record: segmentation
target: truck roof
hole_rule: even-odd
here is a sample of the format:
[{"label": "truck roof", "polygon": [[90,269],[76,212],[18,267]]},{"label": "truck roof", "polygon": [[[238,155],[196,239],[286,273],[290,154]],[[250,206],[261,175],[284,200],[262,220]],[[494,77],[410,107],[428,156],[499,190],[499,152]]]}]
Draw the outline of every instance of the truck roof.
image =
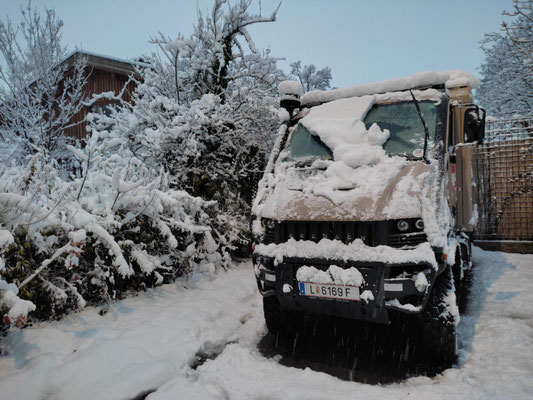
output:
[{"label": "truck roof", "polygon": [[453,70],[449,71],[437,72],[431,71],[418,73],[410,76],[396,79],[388,80],[325,91],[317,90],[308,92],[301,97],[301,106],[311,106],[339,99],[392,92],[403,91],[411,89],[436,88],[443,90],[447,88],[469,87],[475,89],[479,87],[480,83],[479,79],[467,72],[460,70]]}]

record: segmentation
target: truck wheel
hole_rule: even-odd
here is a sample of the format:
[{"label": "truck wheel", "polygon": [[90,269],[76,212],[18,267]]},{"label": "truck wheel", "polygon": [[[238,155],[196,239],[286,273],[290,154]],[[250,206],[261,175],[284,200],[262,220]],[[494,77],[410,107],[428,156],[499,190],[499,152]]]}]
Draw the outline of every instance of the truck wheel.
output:
[{"label": "truck wheel", "polygon": [[301,328],[301,323],[303,320],[301,313],[287,311],[282,309],[277,297],[275,296],[269,296],[267,297],[263,297],[263,306],[265,322],[269,332],[275,335],[282,330],[288,330]]},{"label": "truck wheel", "polygon": [[[450,313],[450,308],[456,308],[456,304],[449,304],[453,297],[448,295],[454,291],[454,282],[451,268],[448,267],[445,271],[438,276],[427,303],[421,314],[422,324],[422,340],[425,353],[430,359],[435,360],[447,366],[452,364],[456,358],[456,333],[455,316]],[[448,305],[446,301],[448,296]]]},{"label": "truck wheel", "polygon": [[[466,312],[473,275],[471,266],[469,266],[471,258],[469,250],[465,247],[461,252],[457,251],[455,259],[455,264],[453,268],[454,282],[455,286],[456,300],[460,315],[464,314]],[[463,253],[465,253],[465,257],[462,257]],[[468,268],[463,269],[464,265]],[[462,273],[462,279],[460,278]]]},{"label": "truck wheel", "polygon": [[271,334],[276,334],[283,325],[282,319],[285,319],[279,302],[276,296],[271,296],[267,297],[263,297],[263,306],[265,322],[268,330]]},{"label": "truck wheel", "polygon": [[460,314],[463,315],[467,310],[468,304],[468,300],[470,293],[473,280],[473,266],[464,271],[463,282],[462,280],[461,286],[458,292],[457,306],[458,304]]}]

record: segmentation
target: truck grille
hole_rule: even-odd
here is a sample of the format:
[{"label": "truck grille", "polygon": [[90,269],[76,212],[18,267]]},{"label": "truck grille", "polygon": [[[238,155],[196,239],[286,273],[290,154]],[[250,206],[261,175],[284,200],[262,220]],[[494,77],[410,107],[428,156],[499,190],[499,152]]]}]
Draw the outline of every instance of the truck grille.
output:
[{"label": "truck grille", "polygon": [[378,223],[368,222],[350,222],[338,221],[332,222],[283,221],[276,222],[274,228],[265,230],[265,242],[278,244],[285,242],[291,238],[298,240],[304,240],[318,242],[323,238],[339,240],[344,243],[348,243],[352,242],[356,239],[361,239],[366,245],[377,245],[376,240],[378,229]]},{"label": "truck grille", "polygon": [[398,248],[406,246],[413,247],[427,241],[427,235],[423,232],[412,232],[414,233],[396,234],[391,234],[389,237],[389,246]]},{"label": "truck grille", "polygon": [[[335,240],[339,240],[346,244],[353,242],[356,239],[360,239],[368,246],[386,245],[397,248],[406,247],[413,247],[427,241],[426,234],[420,229],[414,232],[406,233],[399,233],[395,227],[397,221],[375,221],[371,222],[349,221],[335,221],[331,222],[309,221],[274,221],[273,226],[269,227],[265,226],[264,243],[268,244],[273,243],[278,244],[283,243],[292,238],[296,240],[303,240],[317,242],[324,238]],[[411,227],[415,223],[412,221]]]}]

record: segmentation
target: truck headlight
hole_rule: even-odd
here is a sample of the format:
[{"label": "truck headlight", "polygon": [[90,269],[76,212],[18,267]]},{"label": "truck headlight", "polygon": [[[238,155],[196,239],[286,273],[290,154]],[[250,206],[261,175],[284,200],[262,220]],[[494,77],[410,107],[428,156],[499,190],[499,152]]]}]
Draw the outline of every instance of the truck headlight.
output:
[{"label": "truck headlight", "polygon": [[262,221],[265,227],[269,229],[274,229],[275,225],[275,220],[265,219]]},{"label": "truck headlight", "polygon": [[406,220],[401,220],[397,222],[397,227],[400,232],[406,232],[409,230],[410,226],[409,222]]}]

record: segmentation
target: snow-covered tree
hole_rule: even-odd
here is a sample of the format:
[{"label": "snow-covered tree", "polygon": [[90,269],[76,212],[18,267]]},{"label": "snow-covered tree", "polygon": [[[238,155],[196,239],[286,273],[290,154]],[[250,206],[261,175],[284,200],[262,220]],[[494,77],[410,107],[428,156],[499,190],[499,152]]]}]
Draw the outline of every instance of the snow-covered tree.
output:
[{"label": "snow-covered tree", "polygon": [[502,116],[512,114],[530,114],[533,104],[533,77],[524,67],[523,60],[508,38],[498,34],[486,35],[483,47],[486,57],[485,63],[481,65],[480,70],[482,76],[481,85],[476,94],[480,102],[491,116]]},{"label": "snow-covered tree", "polygon": [[0,67],[0,139],[15,144],[20,156],[41,152],[48,157],[59,158],[66,142],[65,130],[76,123],[71,119],[83,108],[83,90],[87,77],[84,72],[85,60],[79,57],[72,65],[61,64],[68,52],[61,42],[61,30],[64,23],[57,18],[53,9],[45,9],[44,15],[40,13],[29,3],[22,11],[22,22],[16,27],[8,17],[5,23],[0,20],[0,52],[4,61]]},{"label": "snow-covered tree", "polygon": [[193,34],[185,40],[181,35],[175,41],[162,35],[152,41],[162,50],[149,59],[153,67],[138,72],[142,78],[133,96],[135,105],[120,104],[110,118],[98,115],[91,124],[100,134],[107,153],[116,153],[126,158],[133,155],[155,169],[162,168],[169,173],[169,182],[172,188],[184,190],[209,201],[216,200],[218,205],[217,221],[220,236],[226,236],[229,242],[235,244],[247,244],[247,217],[255,185],[260,176],[278,124],[277,101],[277,84],[284,75],[276,66],[276,60],[268,51],[260,52],[256,47],[247,29],[251,24],[274,21],[277,9],[267,18],[249,11],[252,2],[241,0],[232,5],[224,1],[215,1],[212,11],[206,16],[200,13]]},{"label": "snow-covered tree", "polygon": [[502,22],[502,26],[512,44],[520,55],[524,63],[530,70],[533,74],[533,0],[513,0],[513,11],[509,12],[505,12],[502,14],[517,18],[510,24],[506,22]]},{"label": "snow-covered tree", "polygon": [[[268,51],[262,54],[257,48],[248,30],[251,25],[276,21],[279,5],[268,18],[250,11],[251,0],[238,0],[234,5],[225,0],[216,0],[212,10],[205,16],[198,10],[198,21],[191,36],[185,40],[181,35],[174,41],[161,34],[158,38],[153,38],[150,42],[157,44],[171,66],[169,75],[174,81],[173,87],[178,94],[181,89],[189,98],[196,99],[205,94],[215,94],[225,101],[227,90],[232,83],[244,77],[253,78],[272,86],[272,75],[277,73],[276,59],[269,56]],[[249,49],[251,53],[245,53],[245,46]]]},{"label": "snow-covered tree", "polygon": [[297,61],[289,65],[291,66],[291,76],[299,80],[306,92],[313,90],[325,90],[330,88],[330,82],[332,78],[331,68],[328,67],[318,70],[314,64],[306,65],[302,67],[301,65],[301,61]]},{"label": "snow-covered tree", "polygon": [[[509,24],[503,23],[503,32],[487,34],[482,42],[482,48],[485,53],[485,62],[481,65],[480,70],[483,77],[481,85],[476,93],[480,102],[492,116],[500,116],[512,114],[530,114],[533,106],[533,64],[531,47],[533,42],[533,31],[531,25],[531,7],[532,1],[524,2],[516,2],[515,8],[521,12],[515,12],[516,19]],[[529,4],[529,15],[526,11],[525,3]]]},{"label": "snow-covered tree", "polygon": [[10,167],[0,164],[0,310],[4,315],[4,323],[21,326],[31,310],[39,319],[56,317],[69,310],[121,298],[127,290],[150,287],[188,273],[211,272],[220,267],[226,267],[230,260],[213,227],[216,203],[205,201],[186,192],[169,188],[167,174],[148,167],[135,156],[125,158],[116,153],[103,156],[99,148],[104,142],[97,131],[92,131],[84,149],[67,145],[73,156],[78,158],[83,166],[82,176],[68,181],[62,179],[56,168],[40,153],[30,156],[27,165]]},{"label": "snow-covered tree", "polygon": [[[81,165],[81,175],[65,181],[49,158],[54,151],[34,140],[22,166],[12,167],[0,163],[0,308],[7,324],[22,325],[30,311],[39,318],[55,317],[68,310],[119,298],[128,290],[156,285],[187,273],[207,273],[230,264],[230,251],[247,242],[247,216],[255,182],[260,176],[272,136],[278,123],[276,86],[282,76],[269,52],[258,52],[246,29],[248,25],[274,19],[247,12],[250,2],[241,1],[233,4],[217,1],[211,14],[200,17],[195,33],[181,43],[160,41],[163,50],[181,49],[175,69],[171,59],[154,55],[148,60],[151,65],[130,78],[138,81],[132,104],[118,100],[110,115],[88,115],[89,126],[84,148],[68,145],[63,146]],[[36,126],[47,123],[47,118],[35,119]],[[41,81],[32,75],[29,87]],[[29,99],[35,92],[21,92]],[[248,50],[237,40],[244,39]],[[50,73],[58,71],[55,63]],[[182,49],[199,50],[187,53]]]}]

